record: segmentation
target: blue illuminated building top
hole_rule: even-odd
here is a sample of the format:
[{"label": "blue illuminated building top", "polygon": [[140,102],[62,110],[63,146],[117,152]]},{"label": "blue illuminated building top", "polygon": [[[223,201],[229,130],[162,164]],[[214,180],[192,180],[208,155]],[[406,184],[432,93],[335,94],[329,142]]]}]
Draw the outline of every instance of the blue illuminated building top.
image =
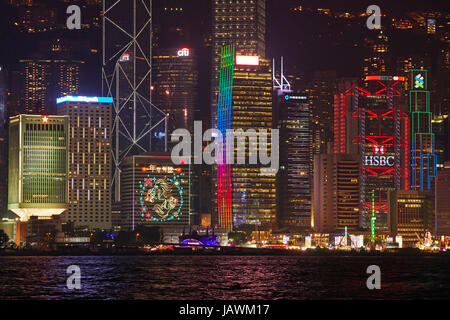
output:
[{"label": "blue illuminated building top", "polygon": [[73,102],[92,103],[113,103],[113,101],[112,97],[97,97],[77,96],[66,96],[58,98],[57,99],[57,104],[59,104],[65,102]]}]

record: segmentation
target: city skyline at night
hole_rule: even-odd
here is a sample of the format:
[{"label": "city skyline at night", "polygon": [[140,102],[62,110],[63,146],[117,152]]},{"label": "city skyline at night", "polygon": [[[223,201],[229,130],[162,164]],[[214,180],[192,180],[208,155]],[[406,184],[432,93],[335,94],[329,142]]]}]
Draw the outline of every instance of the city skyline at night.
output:
[{"label": "city skyline at night", "polygon": [[[149,292],[169,280],[182,287],[179,298],[205,298],[217,275],[222,281],[210,299],[263,299],[262,291],[271,299],[339,298],[337,286],[322,289],[332,278],[361,272],[368,277],[379,268],[403,276],[405,271],[423,275],[428,257],[433,268],[447,266],[450,249],[450,12],[447,4],[422,2],[302,0],[80,0],[10,0],[0,2],[0,157],[0,268],[9,266],[3,256],[67,256],[71,270],[90,270],[80,256],[102,256],[106,269],[119,283],[137,260],[150,271],[151,281],[139,269],[133,277],[145,279],[143,299],[173,297],[164,285],[159,296]],[[416,296],[420,286],[400,286],[394,276],[384,274],[381,280],[342,280],[342,295],[347,298],[346,285],[356,290],[355,297],[399,298]],[[315,285],[308,280],[303,292],[297,291],[299,272],[303,270],[324,283],[321,290],[305,293]],[[98,296],[131,297],[125,283],[119,291]],[[204,274],[207,291],[195,286]],[[334,266],[342,272],[327,278]],[[378,281],[389,296],[380,296]],[[258,289],[250,288],[252,279],[258,279]],[[224,283],[231,286],[230,292],[222,293]],[[433,274],[444,278],[446,268]],[[357,256],[369,257],[370,263],[358,260]],[[272,289],[262,288],[266,278]],[[157,260],[140,261],[140,255]],[[4,297],[2,283],[0,274],[0,297]],[[129,264],[118,258],[129,255]],[[359,283],[373,295],[359,289]]]}]

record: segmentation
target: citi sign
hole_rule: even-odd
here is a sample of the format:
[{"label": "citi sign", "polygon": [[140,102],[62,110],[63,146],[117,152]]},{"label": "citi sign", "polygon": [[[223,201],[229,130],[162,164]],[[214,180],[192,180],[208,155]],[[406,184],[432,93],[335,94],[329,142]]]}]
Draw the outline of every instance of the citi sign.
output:
[{"label": "citi sign", "polygon": [[177,52],[177,55],[180,57],[186,57],[190,55],[190,49],[186,48],[183,48],[181,49]]}]

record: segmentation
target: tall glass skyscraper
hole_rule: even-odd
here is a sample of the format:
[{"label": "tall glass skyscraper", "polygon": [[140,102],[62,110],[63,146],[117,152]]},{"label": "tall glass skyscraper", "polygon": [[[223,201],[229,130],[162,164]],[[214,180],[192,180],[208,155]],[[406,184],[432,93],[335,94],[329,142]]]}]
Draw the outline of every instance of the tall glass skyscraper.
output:
[{"label": "tall glass skyscraper", "polygon": [[360,181],[360,224],[362,228],[372,227],[372,221],[377,231],[388,231],[388,206],[387,199],[389,191],[398,190],[408,190],[410,185],[410,140],[409,117],[406,111],[404,90],[405,76],[395,76],[371,75],[366,77],[363,86],[359,87],[356,83],[349,82],[340,93],[335,96],[334,111],[334,153],[359,153],[361,169]]},{"label": "tall glass skyscraper", "polygon": [[274,109],[275,121],[275,127],[280,130],[280,168],[278,172],[278,225],[280,228],[293,229],[307,229],[311,227],[311,157],[312,153],[310,129],[310,107],[308,101],[308,97],[301,94],[291,93],[285,93],[277,96],[277,103]]},{"label": "tall glass skyscraper", "polygon": [[[252,140],[251,129],[261,138],[260,130],[268,130],[268,141],[271,141],[272,119],[272,75],[271,64],[269,60],[255,56],[247,56],[236,53],[234,45],[229,45],[222,49],[217,127],[225,139],[228,130],[241,130],[243,132],[235,135],[240,138]],[[230,230],[234,228],[238,229],[246,225],[257,225],[262,230],[270,230],[274,227],[276,211],[276,180],[275,175],[261,175],[261,166],[257,164],[230,164],[231,160],[238,157],[234,149],[231,154],[223,153],[224,158],[218,161],[217,170],[218,198],[218,226]],[[245,154],[249,156],[252,150],[248,148],[253,142],[245,140]],[[267,148],[268,154],[273,149],[269,142]],[[260,152],[261,142],[256,147],[258,153]],[[222,147],[227,148],[226,142]],[[250,163],[248,158],[245,163]]]},{"label": "tall glass skyscraper", "polygon": [[217,113],[221,51],[222,47],[226,45],[234,44],[237,50],[250,55],[258,55],[265,58],[266,14],[266,0],[249,0],[245,1],[239,0],[213,0],[213,6],[212,10],[213,18],[212,28],[213,42],[213,52],[211,98],[211,116],[213,125],[217,124]]},{"label": "tall glass skyscraper", "polygon": [[436,166],[437,162],[435,150],[435,135],[432,129],[432,113],[430,107],[430,91],[428,91],[428,79],[427,70],[410,70],[409,84],[410,88],[409,93],[409,100],[411,116],[411,153],[411,189],[424,191],[434,190],[434,186],[436,175]]},{"label": "tall glass skyscraper", "polygon": [[[190,48],[181,47],[183,48],[157,48],[153,57],[153,74],[152,97],[153,103],[167,114],[167,128],[168,140],[170,143],[170,136],[173,131],[180,128],[188,129],[192,134],[194,122],[194,113],[195,109],[198,105],[197,93],[198,81],[197,60],[194,51]],[[165,149],[160,147],[161,151]]]}]

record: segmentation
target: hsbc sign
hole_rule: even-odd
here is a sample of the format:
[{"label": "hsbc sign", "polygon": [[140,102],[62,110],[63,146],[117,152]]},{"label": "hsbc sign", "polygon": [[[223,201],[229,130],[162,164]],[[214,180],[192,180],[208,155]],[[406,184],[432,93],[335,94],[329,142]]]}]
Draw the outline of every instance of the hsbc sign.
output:
[{"label": "hsbc sign", "polygon": [[394,156],[365,156],[364,166],[368,166],[393,167],[395,164],[395,160]]}]

